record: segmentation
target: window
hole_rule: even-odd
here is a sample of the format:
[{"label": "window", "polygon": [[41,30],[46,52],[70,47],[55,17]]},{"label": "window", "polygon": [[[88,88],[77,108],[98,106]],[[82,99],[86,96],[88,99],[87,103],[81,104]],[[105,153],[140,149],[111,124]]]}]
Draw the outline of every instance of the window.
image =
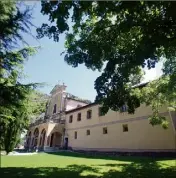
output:
[{"label": "window", "polygon": [[103,134],[107,134],[108,132],[107,127],[104,127],[103,130]]},{"label": "window", "polygon": [[128,132],[128,126],[129,125],[125,124],[123,126],[123,132]]},{"label": "window", "polygon": [[104,115],[102,111],[102,109],[103,108],[99,107],[99,116],[103,116]]},{"label": "window", "polygon": [[55,103],[53,110],[53,114],[56,113],[56,109],[57,105]]},{"label": "window", "polygon": [[77,134],[76,130],[74,135],[75,139],[77,139]]},{"label": "window", "polygon": [[87,135],[90,135],[90,130],[87,130]]},{"label": "window", "polygon": [[69,118],[69,123],[72,123],[73,119],[73,115],[70,115]]},{"label": "window", "polygon": [[123,105],[120,109],[120,112],[127,112],[128,108],[127,105]]},{"label": "window", "polygon": [[91,119],[92,115],[92,110],[88,110],[87,113],[87,119]]},{"label": "window", "polygon": [[81,121],[81,113],[78,113],[77,117],[77,121]]}]

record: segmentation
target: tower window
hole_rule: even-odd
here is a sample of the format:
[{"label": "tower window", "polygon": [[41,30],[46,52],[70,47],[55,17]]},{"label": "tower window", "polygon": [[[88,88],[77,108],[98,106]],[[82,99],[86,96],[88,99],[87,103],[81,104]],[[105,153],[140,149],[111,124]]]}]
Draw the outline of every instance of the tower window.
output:
[{"label": "tower window", "polygon": [[77,121],[81,121],[81,113],[78,113],[77,117]]},{"label": "tower window", "polygon": [[123,132],[128,132],[128,125],[127,124],[123,124]]},{"label": "tower window", "polygon": [[69,123],[72,123],[73,121],[73,115],[70,115],[69,118]]},{"label": "tower window", "polygon": [[92,115],[92,110],[88,110],[87,113],[87,119],[91,119]]},{"label": "tower window", "polygon": [[53,114],[57,112],[56,111],[57,105],[55,103],[53,110]]}]

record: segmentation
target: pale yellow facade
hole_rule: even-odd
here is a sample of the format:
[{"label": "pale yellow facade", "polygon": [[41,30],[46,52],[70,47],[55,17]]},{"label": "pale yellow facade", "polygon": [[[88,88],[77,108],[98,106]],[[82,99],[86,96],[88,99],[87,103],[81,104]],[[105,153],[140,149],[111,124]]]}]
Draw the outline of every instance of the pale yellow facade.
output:
[{"label": "pale yellow facade", "polygon": [[[72,149],[85,150],[111,151],[174,151],[176,147],[176,142],[175,129],[171,118],[166,108],[161,108],[162,115],[166,116],[169,122],[169,126],[167,130],[165,130],[160,126],[153,126],[149,124],[148,118],[152,112],[151,108],[143,105],[137,109],[134,115],[130,115],[126,113],[122,113],[110,111],[104,116],[99,116],[98,110],[98,105],[93,106],[85,108],[78,111],[68,113],[66,116],[66,127],[67,135],[69,139],[69,145]],[[87,119],[87,111],[92,109],[92,119]],[[77,121],[77,115],[80,111],[82,116],[81,121]],[[129,131],[125,132],[123,130],[123,125],[127,125]],[[70,115],[73,115],[73,122],[69,124],[69,119]],[[107,134],[103,134],[103,128],[107,128]],[[77,132],[77,140],[74,136],[75,132]],[[87,135],[87,130],[90,130],[90,135]]]},{"label": "pale yellow facade", "polygon": [[[148,118],[152,113],[151,108],[144,105],[142,105],[136,110],[135,114],[132,114],[116,112],[110,110],[105,116],[99,116],[99,105],[95,104],[86,104],[82,102],[82,106],[76,107],[77,101],[75,101],[75,108],[73,104],[75,100],[72,100],[72,110],[65,110],[67,101],[62,98],[65,87],[63,91],[60,88],[51,96],[50,104],[46,113],[50,114],[42,120],[37,121],[30,126],[27,137],[28,141],[27,146],[32,148],[35,144],[31,141],[34,136],[36,127],[39,130],[38,139],[36,147],[41,148],[47,151],[52,149],[67,148],[75,150],[109,151],[126,152],[174,152],[176,149],[176,116],[175,112],[169,112],[165,106],[160,109],[160,114],[166,117],[169,122],[169,127],[165,130],[160,126],[152,126],[149,122]],[[56,103],[60,103],[57,105],[59,112],[52,114],[53,108]],[[47,132],[46,133],[43,138],[41,133],[43,129]],[[87,119],[87,112],[91,113]]]}]

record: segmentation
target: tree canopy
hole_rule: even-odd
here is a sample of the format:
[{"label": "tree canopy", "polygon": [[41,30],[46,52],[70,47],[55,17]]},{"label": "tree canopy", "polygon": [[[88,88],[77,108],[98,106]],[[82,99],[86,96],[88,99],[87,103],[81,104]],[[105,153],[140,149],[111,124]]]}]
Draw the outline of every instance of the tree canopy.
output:
[{"label": "tree canopy", "polygon": [[27,46],[23,48],[19,49],[21,41],[24,45],[24,40],[22,34],[26,33],[30,33],[30,28],[31,24],[30,20],[31,18],[31,14],[30,9],[26,8],[24,11],[20,10],[20,6],[14,1],[2,1],[0,4],[0,23],[1,27],[0,32],[0,89],[1,87],[0,96],[0,102],[1,106],[7,106],[12,104],[17,105],[19,100],[24,98],[25,93],[25,89],[29,89],[35,85],[33,84],[24,85],[19,82],[19,78],[21,77],[22,73],[23,64],[26,59],[30,56],[35,54],[38,48],[34,48]]},{"label": "tree canopy", "polygon": [[[159,115],[158,106],[162,104],[172,104],[175,108],[176,76],[176,15],[175,10],[176,6],[176,2],[160,1],[138,1],[134,2],[120,1],[69,1],[65,2],[55,1],[42,1],[42,5],[41,14],[49,16],[49,24],[44,23],[41,27],[37,29],[38,34],[38,38],[42,38],[46,36],[58,43],[60,34],[66,33],[65,50],[65,61],[71,66],[76,67],[80,64],[84,64],[88,68],[94,70],[102,70],[104,64],[106,64],[101,75],[95,80],[95,88],[97,92],[96,101],[102,104],[104,113],[111,109],[117,111],[125,104],[128,104],[128,113],[134,113],[136,108],[143,102],[152,105],[153,111],[160,121],[164,126],[165,121]],[[161,58],[166,59],[163,71],[163,75],[160,79],[149,84],[144,90],[145,95],[139,95],[139,91],[134,91],[134,84],[140,83],[143,69],[146,65],[148,69],[154,68]],[[71,19],[72,27],[70,26],[69,19]],[[156,92],[158,97],[155,97]],[[165,103],[161,101],[168,101]]]},{"label": "tree canopy", "polygon": [[[23,33],[30,33],[31,21],[31,11],[27,7],[22,10],[20,4],[15,1],[9,1],[1,1],[0,4],[0,61],[0,126],[1,124],[0,133],[0,146],[5,148],[6,152],[8,153],[14,149],[22,131],[28,126],[30,119],[31,115],[36,114],[41,110],[43,110],[43,108],[32,101],[30,97],[34,90],[38,85],[37,83],[23,84],[20,82],[20,78],[23,74],[23,67],[24,61],[28,59],[29,56],[33,55],[37,52],[37,48],[32,47],[28,46],[23,37]],[[33,106],[40,107],[36,112],[34,108],[30,108]],[[20,48],[21,43],[25,47]],[[33,104],[30,103],[33,102]]]}]

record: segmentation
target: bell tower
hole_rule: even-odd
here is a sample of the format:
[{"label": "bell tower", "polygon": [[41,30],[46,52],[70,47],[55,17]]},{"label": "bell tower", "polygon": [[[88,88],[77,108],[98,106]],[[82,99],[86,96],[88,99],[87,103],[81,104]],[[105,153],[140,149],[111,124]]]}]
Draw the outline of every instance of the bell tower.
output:
[{"label": "bell tower", "polygon": [[57,113],[61,112],[65,110],[65,98],[66,88],[67,86],[63,83],[64,84],[59,84],[55,85],[55,86],[50,93],[51,94],[51,98],[48,106],[47,115],[51,115],[50,116]]}]

